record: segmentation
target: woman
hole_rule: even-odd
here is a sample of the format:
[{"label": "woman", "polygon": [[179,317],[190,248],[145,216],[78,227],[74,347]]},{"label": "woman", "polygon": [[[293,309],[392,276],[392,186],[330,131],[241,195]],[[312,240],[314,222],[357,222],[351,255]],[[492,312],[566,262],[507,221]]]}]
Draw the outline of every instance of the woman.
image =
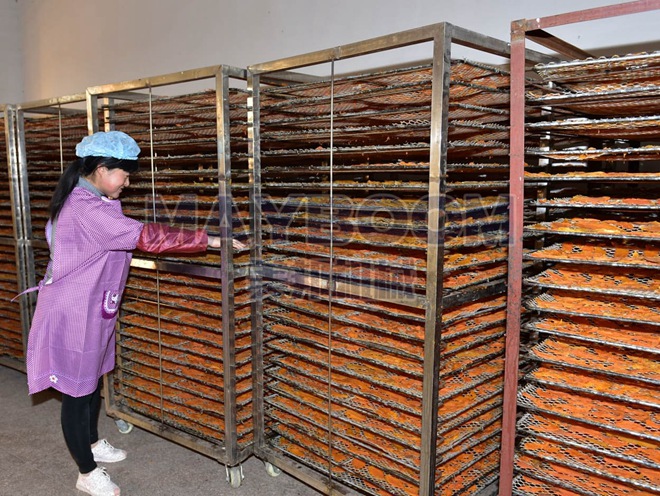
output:
[{"label": "woman", "polygon": [[[102,376],[113,369],[115,362],[114,329],[132,254],[134,248],[153,253],[184,253],[203,252],[208,246],[220,248],[220,238],[208,236],[204,230],[190,231],[157,224],[145,224],[124,216],[118,199],[123,189],[129,185],[129,175],[138,169],[139,146],[131,137],[121,131],[99,132],[84,138],[76,147],[77,160],[70,165],[60,179],[51,202],[49,219],[46,230],[51,256],[45,278],[39,285],[40,292],[29,336],[26,359],[29,393],[33,394],[51,387],[62,393],[61,423],[66,443],[79,469],[76,488],[93,496],[119,496],[120,490],[97,462],[115,462],[125,459],[126,452],[111,446],[105,439],[99,440],[97,427],[101,402],[100,393]],[[242,242],[234,241],[234,248],[243,248]]]}]

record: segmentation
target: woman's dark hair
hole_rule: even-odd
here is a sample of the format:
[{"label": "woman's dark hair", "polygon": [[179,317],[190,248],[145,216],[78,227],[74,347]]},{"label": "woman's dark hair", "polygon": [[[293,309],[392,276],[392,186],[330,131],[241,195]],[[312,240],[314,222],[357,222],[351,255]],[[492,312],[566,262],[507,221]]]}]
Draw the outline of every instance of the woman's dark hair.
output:
[{"label": "woman's dark hair", "polygon": [[110,170],[120,168],[129,173],[137,172],[138,168],[138,160],[131,160],[117,159],[109,157],[88,156],[74,161],[68,166],[59,180],[50,203],[50,218],[52,221],[56,219],[64,203],[77,184],[80,177],[86,177],[92,174],[100,165],[106,166]]}]

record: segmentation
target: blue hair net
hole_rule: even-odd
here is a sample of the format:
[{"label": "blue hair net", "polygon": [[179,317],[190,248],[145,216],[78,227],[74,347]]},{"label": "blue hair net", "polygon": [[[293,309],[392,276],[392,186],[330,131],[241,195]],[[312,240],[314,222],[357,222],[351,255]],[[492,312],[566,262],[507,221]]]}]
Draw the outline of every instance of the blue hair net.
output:
[{"label": "blue hair net", "polygon": [[107,132],[98,132],[83,138],[81,142],[76,145],[76,155],[82,158],[90,156],[105,157],[109,157],[126,160],[137,160],[140,149],[135,140],[125,133],[118,131],[111,131]]}]

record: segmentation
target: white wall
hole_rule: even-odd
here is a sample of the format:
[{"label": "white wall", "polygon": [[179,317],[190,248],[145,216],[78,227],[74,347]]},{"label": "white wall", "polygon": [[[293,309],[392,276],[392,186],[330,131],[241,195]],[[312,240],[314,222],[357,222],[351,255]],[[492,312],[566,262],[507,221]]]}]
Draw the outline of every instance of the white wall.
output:
[{"label": "white wall", "polygon": [[[22,76],[17,79],[24,84],[24,94],[20,95],[10,83],[0,85],[0,101],[22,96],[26,101],[81,92],[88,86],[110,83],[218,64],[243,66],[335,46],[438,22],[445,21],[508,41],[511,20],[548,15],[612,4],[612,0],[424,0],[18,0],[18,9],[12,4],[17,0],[0,0],[0,23],[10,25],[8,36],[16,47],[11,32],[12,18],[20,23],[22,60],[12,59],[14,51],[4,41],[0,49],[0,60],[10,60],[8,67]],[[657,40],[660,11],[652,13],[570,26],[552,32],[585,49],[617,45],[632,45]],[[348,63],[335,70],[339,73],[354,69]],[[425,49],[419,58],[425,58],[431,52]]]},{"label": "white wall", "polygon": [[12,103],[20,101],[24,98],[23,85],[22,45],[19,10],[19,5],[16,0],[0,0],[0,103]]}]

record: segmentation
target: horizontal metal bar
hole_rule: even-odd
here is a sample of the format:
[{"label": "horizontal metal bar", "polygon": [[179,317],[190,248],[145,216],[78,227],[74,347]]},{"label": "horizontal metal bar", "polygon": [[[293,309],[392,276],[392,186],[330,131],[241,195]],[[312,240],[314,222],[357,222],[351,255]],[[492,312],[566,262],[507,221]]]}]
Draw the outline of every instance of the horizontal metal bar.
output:
[{"label": "horizontal metal bar", "polygon": [[359,496],[359,493],[341,485],[316,471],[305,466],[291,459],[276,453],[271,449],[267,447],[260,448],[254,447],[255,455],[259,458],[270,463],[321,492],[329,496]]},{"label": "horizontal metal bar", "polygon": [[[384,301],[415,308],[426,308],[426,300],[423,296],[419,295],[392,290],[385,290],[369,285],[364,285],[338,281],[334,281],[334,292],[338,292],[361,297],[368,298],[380,301]],[[327,290],[329,282],[326,278],[307,275],[290,270],[268,267],[263,267],[263,276],[272,279],[279,281],[283,281],[315,288]]]},{"label": "horizontal metal bar", "polygon": [[594,56],[587,52],[576,47],[558,38],[543,30],[539,29],[537,30],[529,31],[526,36],[532,41],[540,45],[551,49],[563,55],[578,59],[590,58]]},{"label": "horizontal metal bar", "polygon": [[67,96],[39,100],[23,103],[16,105],[17,110],[36,110],[41,108],[57,106],[58,105],[64,105],[73,103],[86,102],[86,97],[85,93],[80,93]]},{"label": "horizontal metal bar", "polygon": [[431,25],[383,36],[345,45],[341,45],[333,48],[312,52],[305,54],[248,66],[248,71],[259,74],[291,69],[318,64],[335,60],[339,60],[405,46],[422,42],[431,41],[439,31],[442,24]]},{"label": "horizontal metal bar", "polygon": [[660,0],[640,0],[638,1],[623,3],[600,7],[540,18],[524,20],[520,21],[523,31],[530,31],[552,27],[561,26],[574,23],[597,20],[650,11],[660,9]]},{"label": "horizontal metal bar", "polygon": [[[169,262],[137,258],[133,258],[131,262],[131,267],[140,268],[150,270],[159,270],[188,275],[194,275],[216,279],[222,279],[222,269],[218,268],[180,263]],[[235,278],[248,276],[249,268],[235,269]]]},{"label": "horizontal metal bar", "polygon": [[92,95],[104,95],[108,93],[113,93],[138,89],[163,86],[173,84],[187,82],[214,77],[222,74],[223,70],[231,77],[239,79],[246,79],[248,74],[246,70],[229,66],[217,65],[207,67],[183,71],[152,77],[143,78],[122,82],[90,87],[86,90]]}]

